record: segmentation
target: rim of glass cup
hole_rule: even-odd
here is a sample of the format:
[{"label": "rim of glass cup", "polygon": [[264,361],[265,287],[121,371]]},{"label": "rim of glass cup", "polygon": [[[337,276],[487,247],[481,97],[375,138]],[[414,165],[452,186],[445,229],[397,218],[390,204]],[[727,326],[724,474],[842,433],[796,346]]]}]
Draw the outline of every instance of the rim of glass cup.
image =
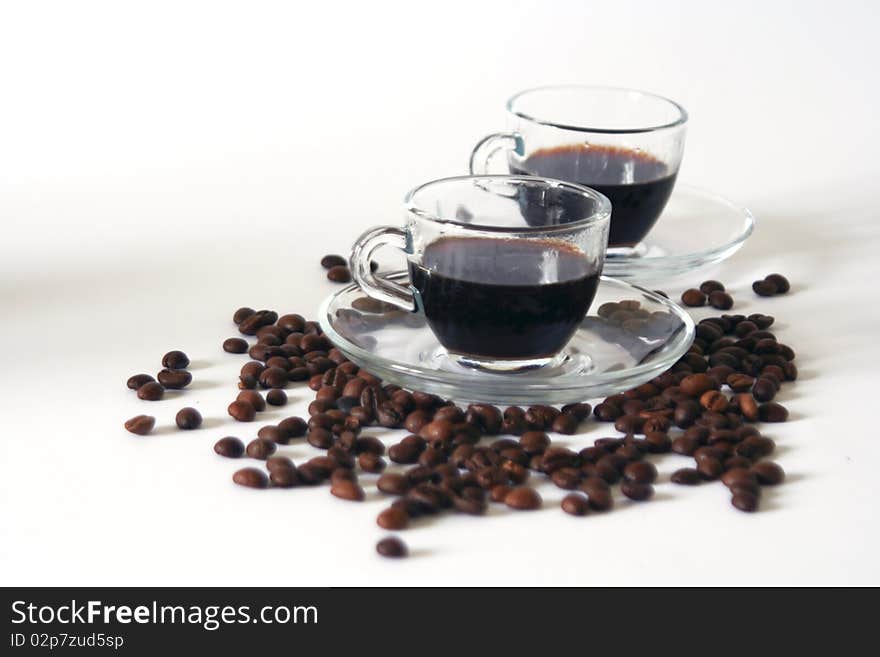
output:
[{"label": "rim of glass cup", "polygon": [[[600,85],[574,84],[565,84],[561,85],[548,85],[535,87],[518,92],[507,101],[506,108],[508,112],[522,119],[542,125],[568,130],[593,133],[612,134],[628,134],[647,133],[681,126],[687,123],[688,119],[687,111],[679,104],[667,97],[649,92],[631,88]],[[604,128],[581,125],[570,125],[529,115],[515,108],[516,101],[529,94],[545,91],[566,89],[570,90],[587,91],[597,90],[623,92],[662,101],[676,109],[679,115],[675,121],[659,125],[645,126],[629,128]]]},{"label": "rim of glass cup", "polygon": [[[406,211],[420,218],[437,223],[457,226],[462,228],[497,233],[521,234],[526,233],[552,233],[587,227],[609,221],[612,210],[610,200],[594,189],[578,184],[560,180],[535,176],[498,174],[488,174],[486,175],[466,175],[441,178],[424,183],[410,190],[404,197],[404,204]],[[597,209],[587,217],[572,222],[547,226],[496,226],[465,222],[442,218],[420,207],[415,201],[418,193],[430,187],[453,183],[469,182],[479,185],[480,181],[493,181],[539,183],[544,187],[561,188],[587,196],[597,203]]]}]

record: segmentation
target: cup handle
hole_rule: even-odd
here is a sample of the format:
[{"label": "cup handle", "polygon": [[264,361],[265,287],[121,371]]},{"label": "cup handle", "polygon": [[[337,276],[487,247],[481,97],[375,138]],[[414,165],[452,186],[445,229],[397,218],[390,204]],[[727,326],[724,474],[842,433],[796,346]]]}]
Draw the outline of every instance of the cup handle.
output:
[{"label": "cup handle", "polygon": [[353,245],[350,260],[350,267],[354,280],[369,297],[389,303],[410,312],[418,310],[415,299],[410,288],[380,276],[374,275],[370,268],[373,252],[384,246],[392,246],[406,253],[406,232],[398,227],[383,226],[370,229],[361,235]]},{"label": "cup handle", "polygon": [[489,175],[489,166],[491,161],[497,154],[509,151],[522,153],[523,149],[521,136],[515,133],[493,133],[478,141],[471,154],[469,166],[471,175]]}]

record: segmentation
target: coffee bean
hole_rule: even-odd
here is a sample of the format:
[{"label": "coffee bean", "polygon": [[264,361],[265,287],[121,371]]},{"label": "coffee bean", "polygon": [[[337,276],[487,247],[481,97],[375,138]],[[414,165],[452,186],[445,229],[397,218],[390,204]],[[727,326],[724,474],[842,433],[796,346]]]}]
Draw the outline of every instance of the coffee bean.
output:
[{"label": "coffee bean", "polygon": [[734,301],[731,295],[722,291],[716,291],[709,294],[708,299],[709,304],[714,308],[721,310],[727,310],[732,308],[734,304]]},{"label": "coffee bean", "polygon": [[519,510],[534,510],[540,508],[542,501],[541,497],[533,488],[522,486],[511,489],[504,497],[504,502],[508,507]]},{"label": "coffee bean", "polygon": [[267,388],[282,388],[286,386],[289,380],[288,373],[285,369],[277,367],[268,367],[259,374],[259,382],[262,387]]},{"label": "coffee bean", "polygon": [[159,382],[151,381],[140,386],[137,390],[137,395],[139,399],[147,401],[159,401],[164,395],[164,388]]},{"label": "coffee bean", "polygon": [[254,408],[255,411],[260,412],[265,410],[266,406],[266,402],[262,396],[257,392],[253,390],[243,390],[237,395],[236,400],[250,403]]},{"label": "coffee bean", "polygon": [[[298,486],[302,483],[298,470],[291,463],[290,467],[276,467],[270,470],[269,477],[271,484],[279,488],[290,488]],[[284,460],[289,462],[289,458]]]},{"label": "coffee bean", "polygon": [[239,323],[239,330],[242,334],[249,335],[255,335],[261,327],[273,324],[277,320],[278,316],[274,311],[266,310],[261,310],[253,313]]},{"label": "coffee bean", "polygon": [[769,402],[760,405],[758,408],[758,416],[761,422],[785,422],[788,418],[788,410],[783,406],[775,402]]},{"label": "coffee bean", "polygon": [[333,496],[349,501],[363,501],[365,498],[365,493],[362,487],[352,481],[342,480],[333,484],[330,491]]},{"label": "coffee bean", "polygon": [[169,389],[182,389],[191,383],[192,379],[192,375],[188,371],[181,369],[163,369],[158,373],[157,378],[164,388]]},{"label": "coffee bean", "polygon": [[529,455],[542,454],[550,444],[550,439],[544,432],[536,431],[529,431],[524,433],[520,436],[519,443],[524,451]]},{"label": "coffee bean", "polygon": [[642,484],[649,484],[654,482],[657,477],[657,469],[653,464],[647,461],[636,461],[627,464],[623,470],[623,475],[626,480]]},{"label": "coffee bean", "polygon": [[233,475],[233,481],[239,485],[251,488],[267,488],[269,484],[268,476],[263,471],[256,468],[249,467],[238,470]]},{"label": "coffee bean", "polygon": [[775,285],[777,289],[777,293],[782,294],[787,293],[790,289],[790,283],[786,277],[778,273],[774,273],[765,277],[765,280]]},{"label": "coffee bean", "polygon": [[563,511],[571,515],[578,516],[582,516],[587,514],[590,508],[588,500],[585,496],[577,493],[570,493],[563,498],[561,502],[561,507]]},{"label": "coffee bean", "polygon": [[378,525],[384,529],[391,530],[404,530],[409,524],[409,517],[406,512],[399,508],[390,507],[379,513],[376,521]]},{"label": "coffee bean", "polygon": [[716,480],[723,472],[723,464],[718,458],[710,457],[698,459],[697,466],[697,470],[701,477],[706,480]]},{"label": "coffee bean", "polygon": [[707,280],[702,283],[699,287],[699,291],[707,295],[717,291],[724,292],[726,287],[718,281],[714,280]]},{"label": "coffee bean", "polygon": [[785,474],[782,468],[776,463],[767,461],[763,461],[753,465],[751,471],[756,476],[759,483],[765,485],[776,485],[782,482],[785,478]]},{"label": "coffee bean", "polygon": [[758,496],[750,492],[743,490],[734,493],[731,500],[732,505],[739,510],[746,512],[753,512],[757,510],[758,506]]},{"label": "coffee bean", "polygon": [[754,378],[744,374],[738,373],[732,373],[726,377],[726,384],[735,392],[745,392],[750,390],[755,380]]},{"label": "coffee bean", "polygon": [[339,255],[332,254],[324,255],[321,261],[321,266],[326,269],[331,269],[334,267],[343,266],[347,266],[347,260],[343,257]]},{"label": "coffee bean", "polygon": [[582,483],[581,488],[587,495],[590,508],[596,511],[607,511],[611,509],[613,505],[613,498],[610,491],[606,488],[604,489],[592,483],[593,479],[588,479],[586,482]]},{"label": "coffee bean", "polygon": [[276,444],[268,440],[257,438],[248,443],[246,448],[246,452],[248,456],[255,459],[265,460],[277,450]]},{"label": "coffee bean", "polygon": [[752,287],[753,291],[758,295],[764,297],[772,296],[778,293],[778,287],[774,282],[766,280],[762,280],[753,282]]},{"label": "coffee bean", "polygon": [[749,486],[758,482],[758,479],[755,473],[744,467],[736,467],[727,470],[721,477],[722,483],[729,488]]},{"label": "coffee bean", "polygon": [[155,427],[155,418],[147,415],[138,415],[128,420],[124,423],[125,429],[130,432],[139,435],[146,435]]},{"label": "coffee bean", "polygon": [[623,414],[622,410],[617,405],[609,403],[603,402],[595,406],[593,412],[595,417],[602,422],[613,422]]},{"label": "coffee bean", "polygon": [[176,413],[175,421],[178,427],[183,430],[193,430],[199,428],[202,423],[202,416],[195,408],[189,407],[185,407]]},{"label": "coffee bean", "polygon": [[286,393],[280,389],[272,389],[267,392],[265,399],[266,403],[273,406],[285,406],[288,400]]},{"label": "coffee bean", "polygon": [[751,422],[756,422],[759,418],[759,405],[752,395],[748,393],[742,393],[735,396],[735,401],[745,419]]},{"label": "coffee bean", "polygon": [[752,391],[753,397],[759,402],[769,402],[775,397],[777,389],[777,385],[770,379],[766,377],[759,377],[755,382]]},{"label": "coffee bean", "polygon": [[706,294],[697,289],[692,288],[685,291],[681,296],[681,300],[686,306],[693,307],[700,307],[705,305],[707,299]]},{"label": "coffee bean", "polygon": [[629,480],[624,480],[621,484],[621,492],[627,497],[635,501],[643,501],[652,497],[654,493],[654,489],[651,484],[641,483]]},{"label": "coffee bean", "polygon": [[725,395],[719,391],[715,390],[711,390],[704,393],[700,397],[700,404],[707,410],[714,413],[722,413],[728,409],[728,401]]},{"label": "coffee bean", "polygon": [[679,384],[682,393],[690,397],[698,398],[706,392],[717,388],[719,384],[711,377],[704,373],[699,373],[685,376]]},{"label": "coffee bean", "polygon": [[379,478],[376,484],[378,489],[383,492],[392,495],[402,495],[408,491],[410,487],[410,481],[406,476],[398,473],[384,473]]},{"label": "coffee bean", "polygon": [[493,435],[498,434],[501,430],[503,419],[501,411],[496,407],[492,405],[482,404],[471,404],[467,409],[465,420],[476,427],[483,433],[487,435]]},{"label": "coffee bean", "polygon": [[377,543],[376,548],[377,552],[382,556],[390,558],[403,558],[407,556],[408,550],[405,544],[399,539],[395,537],[389,537],[381,540]]},{"label": "coffee bean", "polygon": [[379,456],[373,453],[365,452],[358,456],[358,465],[365,472],[378,474],[384,470],[386,466],[386,462]]},{"label": "coffee bean", "polygon": [[229,458],[240,458],[245,452],[245,445],[241,440],[235,437],[228,436],[217,441],[214,446],[214,450],[218,455]]},{"label": "coffee bean", "polygon": [[155,381],[153,377],[147,374],[137,374],[130,377],[127,381],[127,387],[132,390],[138,390],[142,386],[147,383]]},{"label": "coffee bean", "polygon": [[248,402],[238,400],[231,403],[228,407],[228,414],[239,422],[249,422],[254,420],[256,412],[253,406]]},{"label": "coffee bean", "polygon": [[163,357],[162,362],[163,367],[170,369],[184,369],[189,366],[190,362],[189,358],[183,351],[177,350],[168,351]]},{"label": "coffee bean", "polygon": [[672,483],[691,486],[699,484],[702,480],[699,470],[691,468],[682,468],[675,471],[671,476]]},{"label": "coffee bean", "polygon": [[347,283],[351,281],[351,273],[347,267],[343,265],[337,265],[328,269],[327,276],[328,280],[338,283]]},{"label": "coffee bean", "polygon": [[287,418],[278,423],[278,428],[289,438],[298,438],[304,436],[308,428],[306,421],[296,415],[291,417]]},{"label": "coffee bean", "polygon": [[563,406],[561,410],[563,414],[571,414],[579,421],[587,420],[592,412],[592,406],[588,403],[574,403]]},{"label": "coffee bean", "polygon": [[223,350],[228,353],[240,354],[248,352],[248,343],[244,340],[240,338],[228,338],[223,343]]},{"label": "coffee bean", "polygon": [[237,326],[246,319],[255,313],[254,309],[247,307],[242,307],[235,311],[233,317],[233,321]]},{"label": "coffee bean", "polygon": [[645,446],[648,452],[659,454],[666,453],[671,450],[672,441],[667,433],[663,432],[646,432],[645,437]]},{"label": "coffee bean", "polygon": [[278,444],[286,444],[289,442],[289,438],[286,433],[281,430],[277,425],[267,425],[260,428],[257,434],[258,438]]},{"label": "coffee bean", "polygon": [[578,419],[573,414],[567,413],[560,413],[553,422],[550,428],[554,432],[567,435],[571,435],[576,432],[578,425]]}]

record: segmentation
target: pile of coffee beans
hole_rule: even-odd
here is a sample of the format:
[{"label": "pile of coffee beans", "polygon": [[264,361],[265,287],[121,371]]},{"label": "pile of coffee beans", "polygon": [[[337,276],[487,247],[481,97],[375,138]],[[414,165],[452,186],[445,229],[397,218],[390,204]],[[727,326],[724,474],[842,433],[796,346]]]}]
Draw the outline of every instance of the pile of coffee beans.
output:
[{"label": "pile of coffee beans", "polygon": [[[543,499],[531,482],[544,478],[566,492],[560,508],[574,517],[612,510],[615,488],[630,501],[650,501],[658,475],[653,456],[674,453],[693,460],[672,474],[671,482],[688,487],[718,480],[729,489],[733,508],[748,512],[757,510],[763,488],[783,482],[784,470],[766,459],[776,447],[754,424],[786,421],[788,410],[773,400],[783,384],[796,380],[795,352],[772,334],[773,316],[724,314],[699,321],[695,341],[679,361],[652,381],[604,399],[594,407],[582,402],[557,408],[544,405],[500,408],[482,403],[463,407],[437,396],[386,383],[349,360],[323,334],[319,325],[298,314],[240,308],[232,316],[241,334],[257,338],[251,345],[241,338],[229,338],[222,344],[225,352],[250,356],[239,372],[237,397],[229,404],[228,414],[240,422],[252,422],[270,405],[281,406],[287,402],[286,386],[303,383],[315,393],[306,418],[295,416],[261,427],[249,443],[230,435],[215,443],[214,453],[227,458],[249,458],[263,462],[263,468],[248,466],[235,471],[232,478],[237,485],[257,489],[328,485],[332,496],[357,503],[365,499],[364,475],[375,476],[375,489],[393,500],[377,517],[377,526],[390,531],[405,531],[416,518],[450,512],[481,516],[493,502],[521,512],[542,508]],[[610,424],[618,435],[600,437],[578,451],[552,442],[548,432],[571,435],[590,421]],[[730,309],[734,302],[718,281],[707,281],[682,295],[686,304]],[[306,442],[321,454],[297,464],[276,450],[295,441]],[[387,557],[406,557],[407,547],[397,536],[380,540],[376,552]],[[379,439],[366,433],[371,426],[406,430],[407,435],[387,448]],[[149,433],[154,420],[140,415],[125,424],[134,433]],[[185,409],[177,415],[183,429],[202,420]],[[638,300],[619,303],[618,312],[639,311]],[[136,389],[154,382],[145,374],[128,381]],[[180,360],[171,360],[167,369],[179,370]],[[328,256],[321,264],[340,266]]]},{"label": "pile of coffee beans", "polygon": [[[126,384],[128,388],[135,391],[139,399],[146,401],[160,401],[168,389],[176,390],[186,388],[192,382],[192,374],[186,369],[190,364],[190,359],[183,351],[173,350],[166,353],[162,359],[163,369],[158,372],[156,379],[147,374],[137,374],[129,377]],[[175,421],[179,429],[190,430],[200,428],[203,418],[195,408],[183,408],[176,414]],[[137,415],[124,423],[126,430],[137,435],[148,435],[155,426],[155,417],[146,415]]]},{"label": "pile of coffee beans", "polygon": [[753,282],[752,287],[753,291],[758,295],[764,297],[774,296],[778,294],[784,294],[790,291],[790,283],[786,277],[777,273],[767,275],[764,279]]}]

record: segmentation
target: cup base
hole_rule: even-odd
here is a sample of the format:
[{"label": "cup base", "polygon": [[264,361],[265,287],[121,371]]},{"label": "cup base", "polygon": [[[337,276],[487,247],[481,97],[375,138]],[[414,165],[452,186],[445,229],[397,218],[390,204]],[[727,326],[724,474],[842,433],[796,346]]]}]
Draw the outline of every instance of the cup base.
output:
[{"label": "cup base", "polygon": [[559,366],[566,357],[563,351],[551,357],[522,359],[500,359],[482,358],[471,355],[458,354],[444,349],[446,358],[453,363],[465,368],[474,369],[488,372],[507,373],[524,372],[547,367]]}]

